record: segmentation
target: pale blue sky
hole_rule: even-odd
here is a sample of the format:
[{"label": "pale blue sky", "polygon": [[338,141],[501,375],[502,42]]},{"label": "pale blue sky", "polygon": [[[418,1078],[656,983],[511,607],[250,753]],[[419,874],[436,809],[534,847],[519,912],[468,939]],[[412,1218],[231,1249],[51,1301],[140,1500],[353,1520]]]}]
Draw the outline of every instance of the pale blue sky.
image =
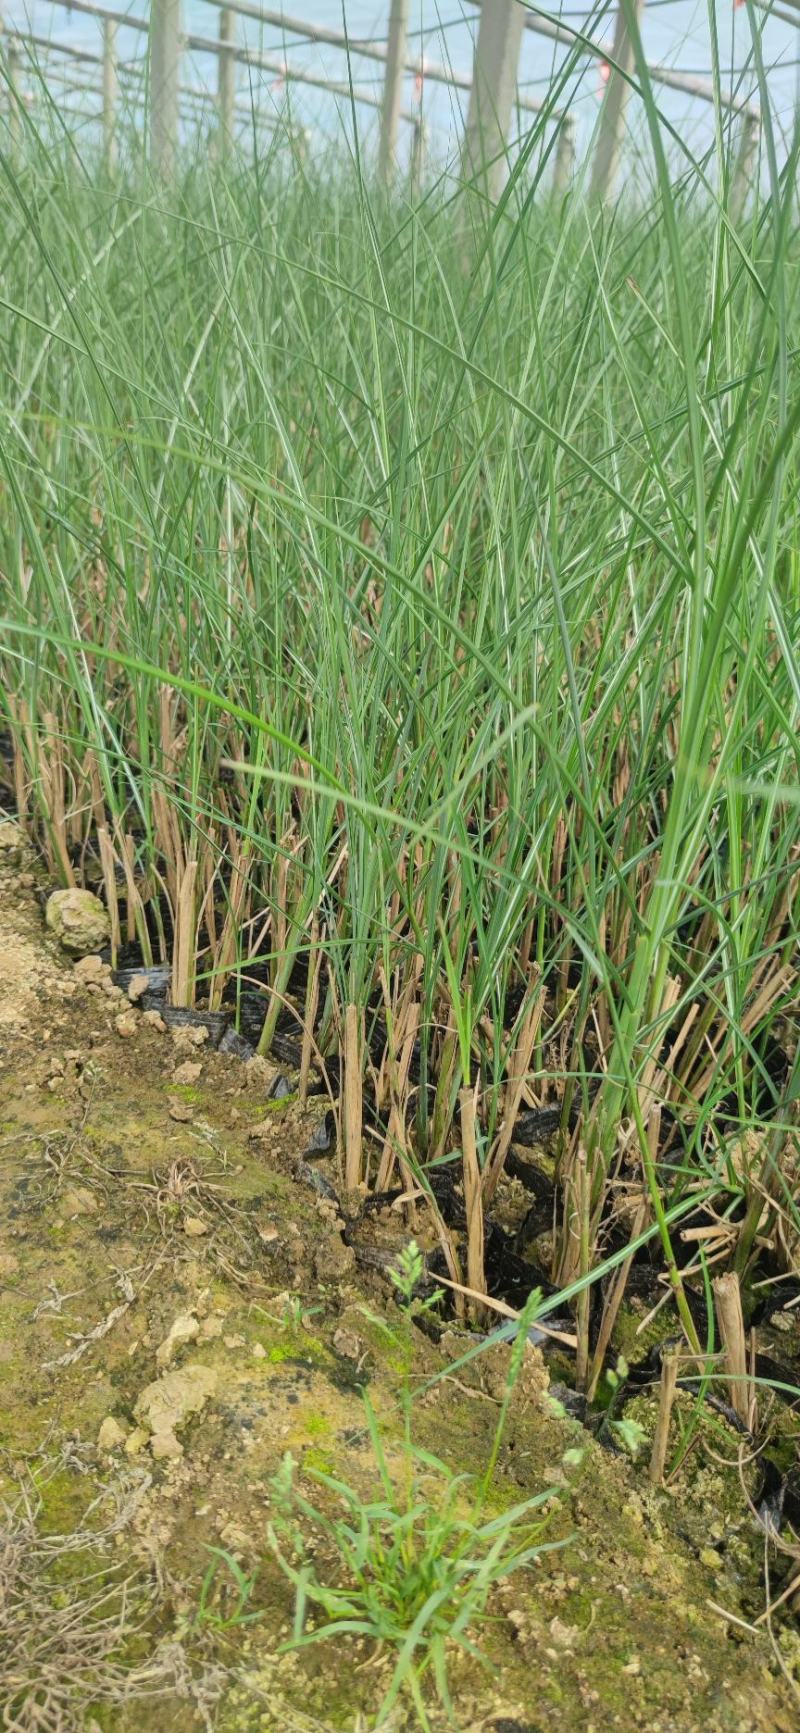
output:
[{"label": "pale blue sky", "polygon": [[[709,10],[702,0],[651,0],[644,13],[643,34],[649,59],[701,75],[710,68]],[[460,0],[411,0],[412,47],[435,61],[447,61],[458,70],[469,71],[476,9]],[[778,127],[788,133],[794,113],[800,56],[800,28],[760,13],[764,60],[769,73],[771,105]],[[99,27],[95,19],[51,5],[51,0],[5,0],[5,19],[55,40],[93,49],[99,48]],[[342,27],[344,14],[352,36],[386,37],[389,0],[294,0],[283,10],[312,23]],[[747,9],[723,0],[715,7],[723,69],[733,68],[741,95],[758,94]],[[240,19],[241,34],[251,44],[334,78],[347,78],[347,62],[341,52],[281,36],[280,29]],[[441,161],[453,150],[460,128],[459,98],[439,85],[427,83],[422,96],[434,154]],[[699,101],[662,89],[658,102],[689,148],[699,151],[710,141],[711,111]],[[563,63],[563,51],[543,38],[526,32],[521,67],[521,85],[531,96],[543,96],[554,71]],[[587,61],[573,79],[569,98],[578,113],[581,146],[585,148],[597,115],[600,89],[599,65]],[[294,86],[291,99],[298,117],[320,138],[335,136],[342,124],[335,106],[317,91]],[[218,8],[206,0],[183,0],[186,29],[212,37],[218,29]],[[217,64],[207,55],[193,55],[185,69],[185,81],[214,89]],[[353,57],[353,80],[378,92],[382,73],[377,63]],[[123,59],[142,54],[145,38],[140,32],[120,31],[119,50]],[[589,14],[574,0],[563,0],[563,11],[551,10],[580,29]],[[108,0],[120,10],[146,16],[149,0]],[[259,99],[280,106],[286,95],[266,78]],[[614,6],[609,6],[605,23],[593,24],[592,35],[610,42]],[[371,109],[361,108],[358,119],[365,131],[376,123]],[[638,126],[637,103],[630,104],[629,123],[634,137]],[[406,89],[406,107],[413,108],[417,99],[410,77]],[[249,73],[239,68],[239,85],[246,92]]]}]

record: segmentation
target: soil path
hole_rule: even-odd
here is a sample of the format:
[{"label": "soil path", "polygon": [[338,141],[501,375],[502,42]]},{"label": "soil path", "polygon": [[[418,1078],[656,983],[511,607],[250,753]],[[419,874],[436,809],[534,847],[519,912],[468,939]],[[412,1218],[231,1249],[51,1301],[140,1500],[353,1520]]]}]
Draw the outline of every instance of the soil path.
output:
[{"label": "soil path", "polygon": [[[292,1617],[291,1593],[265,1547],[271,1480],[286,1449],[303,1465],[347,1476],[367,1496],[376,1485],[360,1387],[366,1381],[392,1457],[398,1426],[392,1361],[374,1316],[393,1312],[386,1288],[356,1268],[333,1203],[303,1183],[296,1166],[326,1105],[269,1100],[271,1071],[179,1042],[121,1000],[102,969],[72,966],[46,938],[36,876],[17,870],[0,877],[0,1496],[0,1723],[20,1729],[153,1732],[157,1729],[326,1733],[367,1728],[387,1680],[386,1663],[351,1638],[279,1656]],[[533,1350],[499,1466],[497,1506],[551,1484],[566,1488],[549,1535],[571,1539],[495,1597],[496,1619],[482,1635],[496,1674],[472,1662],[454,1664],[455,1724],[466,1733],[600,1733],[600,1729],[787,1733],[798,1725],[797,1705],[768,1644],[713,1614],[709,1598],[751,1617],[746,1562],[760,1541],[712,1471],[694,1483],[693,1502],[649,1490],[644,1471],[604,1451],[548,1407],[539,1355]],[[438,1382],[419,1405],[420,1439],[462,1470],[483,1466],[497,1415],[498,1371],[487,1354],[474,1377]],[[260,1619],[225,1627],[237,1604],[226,1565],[202,1600],[211,1544],[257,1577],[248,1606]],[[446,1370],[443,1351],[419,1336],[419,1378]],[[418,1727],[415,1713],[400,1708],[386,1725],[398,1733]],[[382,1224],[388,1244],[403,1237],[396,1217]],[[580,1468],[562,1459],[582,1449]]]}]

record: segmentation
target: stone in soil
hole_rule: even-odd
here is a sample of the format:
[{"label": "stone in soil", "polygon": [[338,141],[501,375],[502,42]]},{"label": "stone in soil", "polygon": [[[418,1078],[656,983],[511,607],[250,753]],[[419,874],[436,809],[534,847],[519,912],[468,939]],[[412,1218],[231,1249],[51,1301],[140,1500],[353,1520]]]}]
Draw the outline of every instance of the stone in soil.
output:
[{"label": "stone in soil", "polygon": [[191,1417],[201,1412],[218,1385],[218,1375],[213,1368],[198,1362],[192,1362],[182,1368],[173,1370],[146,1386],[135,1402],[134,1415],[140,1429],[149,1439],[153,1458],[179,1458],[183,1452],[183,1447],[176,1435]]},{"label": "stone in soil", "polygon": [[127,1439],[129,1430],[122,1426],[114,1416],[109,1415],[102,1421],[98,1434],[97,1440],[98,1448],[104,1453],[109,1453],[123,1446]]},{"label": "stone in soil", "polygon": [[66,951],[81,957],[99,950],[109,941],[111,928],[109,916],[104,906],[92,892],[75,887],[54,891],[48,899],[46,907],[46,924]]},{"label": "stone in soil", "polygon": [[20,826],[12,820],[5,819],[0,822],[0,865],[9,868],[19,867],[27,854],[28,846],[27,839],[24,832]]},{"label": "stone in soil", "polygon": [[170,1032],[175,1049],[180,1053],[186,1054],[208,1042],[209,1036],[208,1029],[202,1025],[179,1025],[171,1027]]},{"label": "stone in soil", "polygon": [[101,984],[110,979],[112,973],[110,964],[106,963],[99,954],[89,954],[79,959],[74,965],[74,973],[76,978],[86,983]]},{"label": "stone in soil", "polygon": [[200,1326],[197,1316],[192,1312],[180,1313],[174,1320],[167,1335],[158,1348],[156,1354],[156,1363],[161,1370],[168,1367],[181,1347],[194,1340],[198,1335]]},{"label": "stone in soil", "polygon": [[192,1086],[198,1082],[202,1072],[202,1064],[198,1062],[185,1061],[178,1065],[173,1073],[173,1080],[180,1085]]}]

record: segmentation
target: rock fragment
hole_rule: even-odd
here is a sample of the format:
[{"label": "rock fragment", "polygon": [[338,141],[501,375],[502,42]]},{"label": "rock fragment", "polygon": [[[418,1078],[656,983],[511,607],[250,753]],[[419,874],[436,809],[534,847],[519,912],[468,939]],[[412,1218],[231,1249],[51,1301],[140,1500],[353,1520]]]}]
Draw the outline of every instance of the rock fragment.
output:
[{"label": "rock fragment", "polygon": [[162,1370],[168,1367],[181,1347],[197,1338],[200,1326],[195,1314],[188,1311],[176,1316],[166,1337],[159,1346],[156,1352],[156,1364]]},{"label": "rock fragment", "polygon": [[246,1090],[262,1096],[266,1099],[276,1075],[275,1067],[262,1056],[257,1054],[244,1063],[244,1082]]},{"label": "rock fragment", "polygon": [[98,1448],[106,1454],[125,1445],[128,1437],[128,1430],[121,1425],[114,1416],[109,1415],[103,1421],[100,1427],[97,1440]]},{"label": "rock fragment", "polygon": [[23,830],[16,822],[8,819],[2,819],[0,823],[0,868],[14,868],[20,866],[27,852],[28,846],[27,839]]},{"label": "rock fragment", "polygon": [[48,899],[45,914],[47,926],[65,950],[82,957],[95,952],[108,942],[110,935],[110,918],[104,906],[92,892],[75,886],[53,892]]},{"label": "rock fragment", "polygon": [[[213,1368],[198,1362],[192,1362],[179,1369],[174,1369],[146,1386],[137,1399],[134,1409],[134,1415],[150,1444],[152,1455],[158,1459],[179,1458],[184,1448],[176,1435],[191,1417],[201,1412],[217,1387],[218,1373]],[[131,1448],[130,1438],[126,1447]]]},{"label": "rock fragment", "polygon": [[179,1084],[189,1086],[195,1085],[202,1073],[202,1064],[198,1062],[192,1062],[187,1060],[177,1066],[173,1074],[173,1080]]},{"label": "rock fragment", "polygon": [[209,1231],[208,1225],[202,1218],[195,1216],[187,1216],[184,1220],[183,1225],[184,1233],[190,1237],[201,1237],[207,1235]]},{"label": "rock fragment", "polygon": [[341,1326],[335,1332],[333,1338],[333,1347],[342,1357],[356,1362],[360,1361],[364,1351],[364,1342],[355,1332]]},{"label": "rock fragment", "polygon": [[191,1121],[193,1117],[193,1112],[191,1106],[177,1098],[170,1098],[168,1108],[169,1115],[172,1120],[181,1123],[187,1123]]},{"label": "rock fragment", "polygon": [[128,1435],[124,1447],[127,1454],[133,1456],[139,1454],[149,1441],[150,1434],[147,1428],[142,1426],[137,1426]]},{"label": "rock fragment", "polygon": [[171,1027],[170,1031],[174,1045],[177,1051],[185,1054],[205,1044],[209,1038],[208,1029],[203,1025],[179,1025]]},{"label": "rock fragment", "polygon": [[100,955],[95,953],[84,956],[74,963],[74,974],[77,979],[87,984],[102,985],[105,981],[110,980],[112,972],[110,964],[104,962]]},{"label": "rock fragment", "polygon": [[218,1313],[212,1313],[203,1320],[199,1330],[200,1340],[213,1340],[221,1337],[224,1325],[224,1318]]}]

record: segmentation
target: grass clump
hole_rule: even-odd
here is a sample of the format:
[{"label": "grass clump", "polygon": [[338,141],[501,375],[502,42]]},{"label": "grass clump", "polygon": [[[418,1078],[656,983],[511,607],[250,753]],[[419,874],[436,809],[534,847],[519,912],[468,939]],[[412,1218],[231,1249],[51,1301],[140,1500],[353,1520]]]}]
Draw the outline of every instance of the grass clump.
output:
[{"label": "grass clump", "polygon": [[392,1277],[402,1313],[397,1330],[381,1321],[403,1364],[400,1392],[402,1438],[397,1465],[390,1464],[384,1439],[366,1392],[363,1397],[380,1495],[367,1500],[356,1486],[303,1461],[302,1478],[312,1480],[324,1496],[318,1501],[302,1491],[296,1462],[288,1453],[271,1483],[270,1548],[296,1592],[292,1648],[353,1634],[373,1642],[391,1658],[392,1676],[377,1714],[380,1722],[404,1688],[410,1691],[422,1728],[429,1725],[422,1685],[429,1675],[444,1706],[452,1712],[448,1680],[448,1645],[482,1658],[474,1639],[495,1585],[526,1566],[555,1543],[544,1543],[542,1508],[557,1495],[552,1489],[487,1515],[491,1486],[512,1395],[522,1367],[528,1327],[540,1296],[533,1295],[521,1320],[489,1461],[482,1477],[457,1473],[415,1441],[413,1430],[412,1337],[414,1315],[436,1303],[433,1298],[415,1302],[412,1297],[423,1270],[422,1257],[413,1241],[398,1258]]},{"label": "grass clump", "polygon": [[[419,196],[377,197],[362,158],[298,165],[276,145],[259,163],[186,155],[174,184],[156,188],[132,158],[114,176],[30,124],[0,187],[6,287],[0,312],[0,568],[4,576],[0,692],[9,795],[57,880],[100,886],[112,916],[112,949],[166,965],[174,1005],[261,1011],[263,1053],[292,1026],[301,1099],[312,1067],[328,1072],[343,1190],[423,1188],[452,1278],[482,1290],[482,1222],[494,1203],[518,1109],[549,1103],[559,1110],[551,1279],[577,1296],[580,1383],[596,1386],[612,1329],[579,1298],[621,1243],[655,1246],[692,1352],[707,1341],[704,1251],[747,1281],[768,1246],[784,1271],[799,1262],[797,945],[800,928],[798,408],[791,364],[800,339],[795,137],[780,169],[766,86],[762,89],[765,174],[743,215],[729,204],[733,141],[720,120],[708,155],[677,151],[637,48],[634,96],[650,142],[629,197],[601,213],[575,187],[565,202],[538,196],[539,123],[524,140],[499,209],[476,218],[475,246],[464,252],[466,188],[432,180]],[[462,1165],[469,1128],[469,1247],[427,1180],[445,1159]],[[687,1261],[672,1224],[689,1202],[713,1236]]]}]

